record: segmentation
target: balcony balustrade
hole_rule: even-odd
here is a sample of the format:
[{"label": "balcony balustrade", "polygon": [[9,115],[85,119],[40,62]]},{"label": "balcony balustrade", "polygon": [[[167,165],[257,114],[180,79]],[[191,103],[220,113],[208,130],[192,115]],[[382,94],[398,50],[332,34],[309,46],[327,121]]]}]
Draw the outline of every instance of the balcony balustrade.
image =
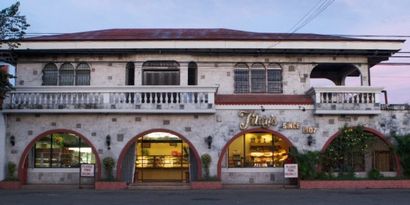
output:
[{"label": "balcony balustrade", "polygon": [[10,113],[82,113],[86,112],[95,113],[215,113],[215,100],[216,87],[180,86],[163,86],[137,87],[133,86],[111,87],[69,86],[42,86],[40,87],[21,87],[9,93],[3,104],[3,113]]},{"label": "balcony balustrade", "polygon": [[348,114],[367,115],[380,114],[381,112],[380,98],[381,92],[384,88],[376,87],[365,87],[367,86],[359,87],[336,86],[334,87],[314,87],[307,91],[307,95],[311,95],[315,102],[315,107],[314,114]]}]

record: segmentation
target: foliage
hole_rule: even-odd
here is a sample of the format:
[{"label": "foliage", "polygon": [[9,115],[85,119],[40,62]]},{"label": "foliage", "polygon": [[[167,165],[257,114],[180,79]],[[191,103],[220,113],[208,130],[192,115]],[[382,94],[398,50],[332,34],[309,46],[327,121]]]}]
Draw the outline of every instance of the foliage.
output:
[{"label": "foliage", "polygon": [[410,134],[406,134],[408,135],[399,136],[397,135],[393,136],[397,142],[395,147],[395,151],[400,158],[400,163],[402,167],[403,171],[403,175],[407,177],[410,177]]},{"label": "foliage", "polygon": [[17,41],[21,39],[25,34],[25,30],[30,26],[26,21],[25,15],[24,17],[19,14],[19,10],[20,2],[16,2],[16,3],[7,8],[4,9],[0,11],[0,48],[1,46],[3,41],[11,48],[15,48],[19,46],[19,44]]},{"label": "foliage", "polygon": [[113,169],[115,164],[115,160],[113,158],[109,157],[105,157],[103,160],[103,165],[105,170],[106,176],[106,180],[108,181],[112,181],[114,180],[113,173]]},{"label": "foliage", "polygon": [[295,160],[298,164],[299,171],[299,175],[301,179],[314,179],[318,177],[318,166],[320,158],[320,153],[316,151],[309,151],[305,153],[299,153],[297,149],[296,148],[292,148],[289,153],[291,157],[295,159]]},{"label": "foliage", "polygon": [[370,179],[379,180],[377,179],[382,179],[384,177],[380,172],[379,170],[372,168],[374,169],[370,170],[367,174],[367,177]]},{"label": "foliage", "polygon": [[206,153],[201,156],[202,165],[204,169],[204,176],[205,180],[209,180],[210,178],[210,176],[209,167],[212,160],[211,156],[210,155]]},{"label": "foliage", "polygon": [[16,164],[12,162],[8,162],[7,167],[7,176],[6,180],[17,180],[16,175],[15,177],[16,168]]},{"label": "foliage", "polygon": [[10,83],[9,79],[11,78],[15,78],[14,76],[10,74],[6,71],[4,70],[0,70],[0,99],[4,99],[7,93],[8,92],[14,89],[13,85]]},{"label": "foliage", "polygon": [[325,171],[330,172],[337,171],[339,177],[354,177],[355,166],[361,164],[360,162],[363,158],[369,146],[374,139],[375,138],[371,134],[364,131],[363,126],[349,127],[345,126],[340,129],[340,134],[330,145],[323,154],[321,160],[321,164],[324,170]]}]

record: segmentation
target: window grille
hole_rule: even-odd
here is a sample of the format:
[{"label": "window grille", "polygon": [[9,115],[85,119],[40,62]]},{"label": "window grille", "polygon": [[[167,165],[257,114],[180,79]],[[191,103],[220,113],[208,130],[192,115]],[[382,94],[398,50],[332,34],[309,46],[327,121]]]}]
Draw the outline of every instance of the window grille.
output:
[{"label": "window grille", "polygon": [[42,84],[42,85],[46,85],[50,86],[54,85],[55,87],[58,83],[58,70],[56,65],[52,63],[48,63],[48,65],[47,63],[43,69]]},{"label": "window grille", "polygon": [[65,63],[61,65],[59,75],[60,73],[59,80],[59,85],[74,85],[75,72],[74,69],[73,65],[69,63]]},{"label": "window grille", "polygon": [[249,71],[247,70],[241,69],[238,69],[234,70],[234,75],[235,89],[235,93],[248,93],[249,91]]},{"label": "window grille", "polygon": [[88,64],[86,63],[81,63],[77,66],[76,75],[76,85],[90,85],[90,68]]}]

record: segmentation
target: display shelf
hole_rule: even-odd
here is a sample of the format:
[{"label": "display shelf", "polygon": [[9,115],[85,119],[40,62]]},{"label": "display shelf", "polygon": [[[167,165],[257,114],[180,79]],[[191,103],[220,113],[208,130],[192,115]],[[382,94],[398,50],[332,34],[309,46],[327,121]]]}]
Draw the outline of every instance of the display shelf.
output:
[{"label": "display shelf", "polygon": [[187,158],[183,158],[178,156],[166,155],[150,155],[148,156],[137,156],[136,165],[137,168],[179,168],[183,167],[185,168],[189,167],[189,163]]}]

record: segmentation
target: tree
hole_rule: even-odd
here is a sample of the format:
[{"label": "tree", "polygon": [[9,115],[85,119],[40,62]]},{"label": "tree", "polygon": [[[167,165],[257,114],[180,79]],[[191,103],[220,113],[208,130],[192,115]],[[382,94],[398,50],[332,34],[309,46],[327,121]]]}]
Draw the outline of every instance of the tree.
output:
[{"label": "tree", "polygon": [[4,42],[6,44],[12,49],[18,47],[19,45],[18,41],[25,35],[25,30],[30,26],[26,21],[26,17],[19,14],[19,10],[20,2],[16,2],[16,3],[7,8],[4,9],[0,11],[0,48]]}]

